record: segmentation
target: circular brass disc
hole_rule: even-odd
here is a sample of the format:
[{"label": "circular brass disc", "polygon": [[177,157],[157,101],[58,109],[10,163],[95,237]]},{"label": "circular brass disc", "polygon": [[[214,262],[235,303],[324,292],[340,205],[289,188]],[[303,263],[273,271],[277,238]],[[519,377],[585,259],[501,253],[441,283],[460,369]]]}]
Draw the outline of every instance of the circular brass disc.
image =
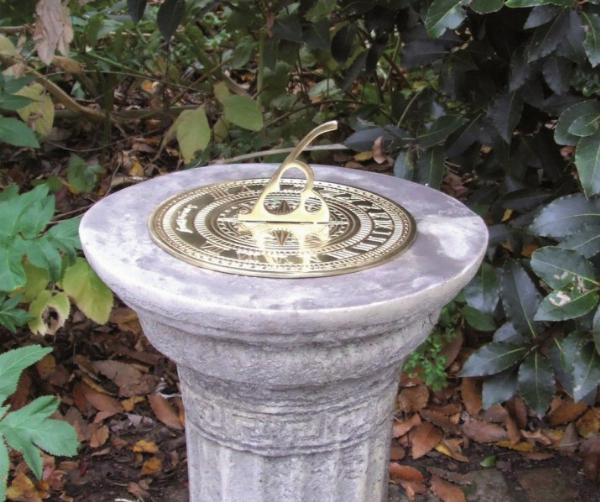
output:
[{"label": "circular brass disc", "polygon": [[[416,226],[413,218],[404,208],[388,199],[355,187],[320,181],[315,181],[315,188],[329,207],[330,220],[327,224],[285,223],[251,223],[238,221],[237,214],[251,211],[268,179],[252,179],[215,184],[193,189],[170,198],[162,203],[151,216],[149,223],[150,233],[158,245],[176,257],[194,265],[223,272],[242,275],[291,278],[327,276],[353,272],[379,264],[407,248],[414,238]],[[280,192],[266,201],[265,207],[274,213],[285,212],[298,205],[299,195],[305,184],[303,179],[282,179]],[[318,209],[319,201],[309,199],[306,204],[309,211]]]}]

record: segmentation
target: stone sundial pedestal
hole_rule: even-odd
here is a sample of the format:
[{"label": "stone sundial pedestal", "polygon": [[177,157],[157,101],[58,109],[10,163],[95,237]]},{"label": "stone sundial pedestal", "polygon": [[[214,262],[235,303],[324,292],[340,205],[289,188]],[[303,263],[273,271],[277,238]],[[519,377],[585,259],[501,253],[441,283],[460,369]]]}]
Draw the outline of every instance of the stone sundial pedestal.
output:
[{"label": "stone sundial pedestal", "polygon": [[[278,166],[267,164],[215,165],[170,174],[127,188],[100,201],[84,217],[79,231],[86,257],[102,279],[138,314],[145,333],[155,347],[177,363],[186,413],[186,428],[191,502],[379,502],[386,499],[391,424],[402,361],[427,337],[443,308],[475,274],[487,246],[487,230],[482,220],[459,202],[435,190],[388,176],[328,166],[314,166],[316,182],[296,160],[314,187],[291,179],[271,180],[273,191],[257,204],[260,193]],[[286,214],[305,203],[312,222],[266,221],[256,211],[267,207],[269,214]],[[270,200],[281,189],[288,195]],[[251,179],[242,188],[235,183]]]}]

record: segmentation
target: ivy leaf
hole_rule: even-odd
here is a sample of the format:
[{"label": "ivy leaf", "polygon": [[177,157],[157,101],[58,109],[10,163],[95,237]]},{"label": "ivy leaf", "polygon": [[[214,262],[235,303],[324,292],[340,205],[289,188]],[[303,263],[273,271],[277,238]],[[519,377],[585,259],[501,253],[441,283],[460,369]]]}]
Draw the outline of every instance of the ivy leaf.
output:
[{"label": "ivy leaf", "polygon": [[420,146],[424,149],[426,149],[443,142],[454,132],[466,123],[466,118],[454,115],[446,115],[437,119],[424,134],[417,136],[417,140]]},{"label": "ivy leaf", "polygon": [[558,46],[560,42],[566,38],[569,27],[569,16],[565,13],[560,13],[552,22],[536,28],[528,46],[527,53],[528,62],[533,62],[552,53]]},{"label": "ivy leaf", "polygon": [[512,138],[512,134],[515,128],[520,121],[523,107],[523,102],[518,92],[506,92],[495,99],[488,111],[488,115],[500,135],[505,142],[510,144]]},{"label": "ivy leaf", "polygon": [[185,0],[165,0],[160,7],[157,14],[157,23],[160,31],[166,42],[169,42],[171,38],[182,21],[185,13]]},{"label": "ivy leaf", "polygon": [[555,384],[554,373],[551,365],[547,358],[543,357],[537,350],[526,357],[519,367],[518,376],[518,390],[530,408],[540,417],[544,415],[549,405],[555,390]]},{"label": "ivy leaf", "polygon": [[147,0],[127,0],[127,4],[128,12],[134,23],[138,23],[143,17],[147,2]]},{"label": "ivy leaf", "polygon": [[428,34],[433,38],[438,38],[448,29],[455,29],[462,23],[465,18],[465,12],[462,6],[465,0],[433,0],[427,11],[425,18],[425,24]]},{"label": "ivy leaf", "polygon": [[589,197],[600,192],[600,130],[593,135],[582,138],[578,141],[575,156],[575,161],[581,184],[586,196]]},{"label": "ivy leaf", "polygon": [[583,316],[592,310],[598,304],[598,294],[596,290],[591,290],[575,288],[570,289],[556,290],[551,292],[541,303],[535,316],[535,320],[540,321],[562,321]]},{"label": "ivy leaf", "polygon": [[113,296],[111,291],[101,280],[88,264],[86,260],[82,258],[77,258],[74,264],[66,269],[62,281],[62,286],[66,294],[73,299],[77,306],[86,316],[99,324],[104,324],[108,321],[113,304]]},{"label": "ivy leaf", "polygon": [[515,393],[517,388],[517,372],[513,369],[509,369],[484,379],[482,387],[482,400],[483,408],[487,409],[494,405],[511,399]]},{"label": "ivy leaf", "polygon": [[0,141],[14,146],[23,147],[29,147],[36,148],[40,146],[38,141],[33,131],[25,124],[20,120],[13,118],[0,116]]},{"label": "ivy leaf", "polygon": [[460,373],[460,377],[468,377],[494,375],[514,366],[524,357],[528,349],[524,346],[514,344],[493,342],[485,345],[470,355],[463,367]]},{"label": "ivy leaf", "polygon": [[530,225],[529,229],[534,235],[546,237],[563,238],[592,227],[600,227],[600,201],[596,200],[586,199],[583,194],[579,193],[556,199],[542,209]]},{"label": "ivy leaf", "polygon": [[3,326],[14,334],[17,328],[26,324],[29,319],[29,314],[18,306],[22,298],[19,294],[18,296],[5,298],[3,300],[0,296],[0,326]]},{"label": "ivy leaf", "polygon": [[176,136],[181,154],[185,163],[189,163],[194,159],[197,152],[206,148],[210,141],[211,135],[211,130],[203,107],[201,106],[194,110],[184,110],[177,118],[167,133],[165,140],[174,135]]},{"label": "ivy leaf", "polygon": [[532,254],[530,264],[535,273],[547,283],[552,289],[561,289],[571,284],[576,283],[583,287],[600,286],[596,279],[597,274],[592,263],[578,253],[574,251],[552,246],[547,246],[538,249]]},{"label": "ivy leaf", "polygon": [[21,374],[24,369],[36,363],[52,351],[51,348],[42,347],[39,345],[31,345],[7,351],[0,355],[0,404],[4,402],[8,397],[16,391],[17,385]]},{"label": "ivy leaf", "polygon": [[575,251],[586,258],[590,258],[600,253],[600,228],[593,228],[576,233],[559,243],[559,247],[566,249],[570,249]]},{"label": "ivy leaf", "polygon": [[32,301],[29,307],[29,313],[31,317],[28,324],[31,332],[42,336],[49,335],[54,335],[65,323],[70,313],[70,303],[66,294],[62,293],[56,293],[54,294],[50,291],[44,290]]},{"label": "ivy leaf", "polygon": [[263,127],[263,117],[258,103],[247,96],[231,95],[223,100],[225,119],[230,122],[240,127],[253,131],[260,131]]},{"label": "ivy leaf", "polygon": [[487,14],[499,11],[504,5],[504,0],[473,0],[470,5],[470,8],[479,14]]},{"label": "ivy leaf", "polygon": [[582,116],[595,115],[600,113],[600,103],[596,100],[588,100],[576,104],[566,109],[560,114],[554,133],[555,142],[561,145],[576,145],[580,138],[569,133],[569,129],[576,120]]},{"label": "ivy leaf", "polygon": [[476,276],[463,291],[465,300],[469,306],[476,310],[489,314],[493,314],[499,299],[500,285],[497,276],[495,268],[485,262]]},{"label": "ivy leaf", "polygon": [[72,155],[69,160],[67,170],[67,180],[72,193],[76,194],[83,193],[88,193],[93,191],[98,181],[99,176],[102,171],[102,167],[97,163],[88,164],[84,159],[76,155]]},{"label": "ivy leaf", "polygon": [[535,285],[527,273],[519,263],[515,261],[511,261],[504,266],[501,283],[502,285],[502,298],[504,309],[508,318],[519,332],[534,337],[537,335],[534,317],[541,301],[541,296]]},{"label": "ivy leaf", "polygon": [[583,17],[585,29],[585,38],[583,44],[586,54],[593,69],[600,64],[600,15],[588,12],[582,11],[581,16]]},{"label": "ivy leaf", "polygon": [[427,150],[417,162],[417,181],[430,187],[439,189],[445,173],[444,155],[445,153],[443,146],[436,146]]}]

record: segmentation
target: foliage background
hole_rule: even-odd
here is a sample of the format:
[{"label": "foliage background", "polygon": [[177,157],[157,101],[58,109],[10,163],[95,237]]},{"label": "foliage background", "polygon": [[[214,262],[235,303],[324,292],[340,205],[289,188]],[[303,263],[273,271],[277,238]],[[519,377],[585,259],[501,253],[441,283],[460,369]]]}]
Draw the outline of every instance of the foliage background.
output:
[{"label": "foliage background", "polygon": [[484,376],[483,397],[485,408],[519,393],[539,417],[544,416],[557,389],[590,404],[595,403],[600,379],[600,315],[598,309],[600,234],[600,9],[599,0],[403,0],[241,1],[219,2],[204,0],[58,2],[54,0],[15,2],[0,0],[0,61],[4,71],[0,83],[0,209],[0,323],[13,330],[25,325],[43,336],[57,331],[69,315],[71,302],[97,323],[107,322],[113,297],[82,258],[77,258],[76,216],[99,198],[121,186],[174,170],[265,150],[264,159],[279,160],[275,149],[291,145],[314,125],[336,117],[344,126],[340,139],[353,153],[343,152],[338,144],[313,152],[313,159],[380,171],[441,189],[465,202],[489,223],[490,245],[482,271],[448,309],[432,339],[411,359],[408,367],[439,388],[446,381],[441,347],[458,331],[468,331],[477,349],[463,366],[462,376]]}]

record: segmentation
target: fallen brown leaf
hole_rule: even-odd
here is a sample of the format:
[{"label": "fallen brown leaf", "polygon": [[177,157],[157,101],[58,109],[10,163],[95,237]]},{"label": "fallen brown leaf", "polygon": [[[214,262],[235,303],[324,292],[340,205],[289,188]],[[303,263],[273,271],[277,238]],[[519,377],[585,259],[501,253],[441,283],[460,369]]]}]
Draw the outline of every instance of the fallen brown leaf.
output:
[{"label": "fallen brown leaf", "polygon": [[532,432],[525,430],[520,431],[523,437],[527,439],[543,445],[548,446],[552,444],[551,439],[546,436],[540,428]]},{"label": "fallen brown leaf", "polygon": [[459,354],[464,342],[462,331],[457,330],[454,338],[444,345],[440,353],[440,354],[446,358],[445,367],[448,368],[456,359]]},{"label": "fallen brown leaf", "polygon": [[40,492],[31,479],[21,471],[17,472],[6,492],[6,496],[7,500],[17,502],[42,502],[44,494]]},{"label": "fallen brown leaf", "polygon": [[462,399],[466,409],[469,414],[474,417],[478,415],[482,408],[481,387],[481,383],[478,379],[472,378],[463,378],[461,384],[460,390]]},{"label": "fallen brown leaf", "polygon": [[521,432],[518,427],[516,422],[508,413],[505,420],[505,424],[507,431],[509,440],[514,444],[518,443],[521,439]]},{"label": "fallen brown leaf", "polygon": [[425,385],[416,385],[418,386],[405,388],[399,394],[397,399],[398,409],[405,413],[410,413],[417,412],[426,406],[429,399],[429,391]]},{"label": "fallen brown leaf", "polygon": [[527,408],[523,399],[518,396],[516,396],[509,400],[506,404],[508,410],[516,421],[520,429],[525,429],[527,424]]},{"label": "fallen brown leaf", "polygon": [[468,462],[469,460],[462,452],[460,445],[462,441],[461,439],[444,439],[434,448],[439,452],[449,457],[461,462]]},{"label": "fallen brown leaf", "polygon": [[142,439],[137,441],[132,447],[132,451],[136,453],[149,453],[153,454],[158,453],[159,449],[155,442],[147,440]]},{"label": "fallen brown leaf", "polygon": [[508,413],[504,407],[500,404],[496,404],[485,410],[482,418],[486,421],[490,422],[499,423],[504,423],[508,415]]},{"label": "fallen brown leaf", "polygon": [[424,477],[422,473],[417,469],[411,466],[391,462],[389,465],[390,478],[394,480],[413,481],[423,481]]},{"label": "fallen brown leaf", "polygon": [[600,431],[600,408],[590,408],[586,413],[577,420],[576,424],[577,430],[580,435],[585,438],[589,437],[596,433]]},{"label": "fallen brown leaf", "polygon": [[[99,411],[116,414],[123,411],[121,404],[118,400],[106,394],[97,391],[93,389],[86,384],[82,383],[78,383],[75,387],[79,390],[86,401]],[[74,393],[76,392],[74,388]],[[77,405],[77,398],[76,403]]]},{"label": "fallen brown leaf", "polygon": [[98,448],[106,443],[110,434],[108,427],[106,425],[92,424],[92,430],[90,436],[90,448]]},{"label": "fallen brown leaf", "polygon": [[409,436],[411,443],[411,455],[413,459],[417,459],[423,456],[436,447],[443,437],[442,431],[430,423],[429,422],[425,422],[416,427],[410,432]]},{"label": "fallen brown leaf", "polygon": [[458,413],[454,415],[450,416],[444,414],[429,408],[425,408],[421,410],[420,414],[422,417],[424,419],[443,429],[444,431],[455,434],[459,432],[460,428],[458,425],[460,419],[460,415]]},{"label": "fallen brown leaf", "polygon": [[403,459],[404,458],[406,454],[404,449],[400,446],[396,445],[392,445],[390,451],[390,460],[394,461],[398,461]]},{"label": "fallen brown leaf", "polygon": [[466,502],[466,499],[463,490],[459,487],[442,479],[436,475],[432,475],[431,482],[431,486],[432,492],[444,502]]},{"label": "fallen brown leaf", "polygon": [[[115,308],[111,313],[110,322],[117,324],[118,328],[123,331],[132,333],[138,335],[142,332],[137,314],[132,309],[125,307],[121,308]],[[138,161],[133,165],[140,165]],[[142,173],[137,176],[143,176],[143,168]],[[130,172],[130,175],[134,176],[135,175]]]},{"label": "fallen brown leaf", "polygon": [[124,397],[130,397],[147,394],[153,390],[156,384],[156,378],[151,375],[143,373],[131,364],[113,360],[106,360],[102,361],[97,361],[93,362],[94,367],[102,374],[114,382],[119,388],[119,394]]},{"label": "fallen brown leaf", "polygon": [[158,457],[154,456],[144,462],[142,466],[141,475],[144,476],[148,475],[152,476],[158,474],[162,469],[162,460]]},{"label": "fallen brown leaf", "polygon": [[183,426],[177,413],[171,405],[165,398],[158,394],[150,394],[148,398],[150,405],[156,417],[164,424],[174,429],[182,430]]},{"label": "fallen brown leaf", "polygon": [[56,360],[52,354],[49,354],[36,363],[35,367],[39,375],[43,380],[47,380],[54,372],[56,369]]},{"label": "fallen brown leaf", "polygon": [[413,502],[415,500],[415,496],[419,494],[423,494],[427,493],[427,488],[424,482],[418,481],[406,481],[400,480],[399,482],[402,487],[406,493],[409,502]]},{"label": "fallen brown leaf", "polygon": [[498,425],[474,419],[468,419],[463,423],[462,428],[463,433],[468,437],[479,443],[497,442],[507,438],[507,431]]},{"label": "fallen brown leaf", "polygon": [[584,455],[583,460],[583,468],[585,476],[590,480],[594,482],[600,482],[600,453],[589,453]]},{"label": "fallen brown leaf", "polygon": [[143,500],[148,499],[149,495],[148,489],[143,487],[141,483],[130,482],[127,486],[127,489],[129,493]]},{"label": "fallen brown leaf", "polygon": [[534,446],[531,442],[524,441],[514,444],[509,440],[504,440],[494,443],[500,447],[509,449],[520,452],[531,452],[534,450]]},{"label": "fallen brown leaf", "polygon": [[549,423],[553,426],[564,424],[574,421],[582,415],[587,410],[588,406],[586,403],[582,402],[575,403],[570,399],[564,399],[566,400],[561,400],[557,407],[548,415]]},{"label": "fallen brown leaf", "polygon": [[402,421],[394,421],[393,426],[393,437],[398,438],[405,435],[413,428],[421,423],[421,417],[417,414],[413,414],[409,419]]},{"label": "fallen brown leaf", "polygon": [[564,433],[562,436],[558,445],[558,449],[563,453],[572,454],[576,451],[579,445],[579,438],[577,433],[576,428],[574,423],[570,423],[565,429]]}]

